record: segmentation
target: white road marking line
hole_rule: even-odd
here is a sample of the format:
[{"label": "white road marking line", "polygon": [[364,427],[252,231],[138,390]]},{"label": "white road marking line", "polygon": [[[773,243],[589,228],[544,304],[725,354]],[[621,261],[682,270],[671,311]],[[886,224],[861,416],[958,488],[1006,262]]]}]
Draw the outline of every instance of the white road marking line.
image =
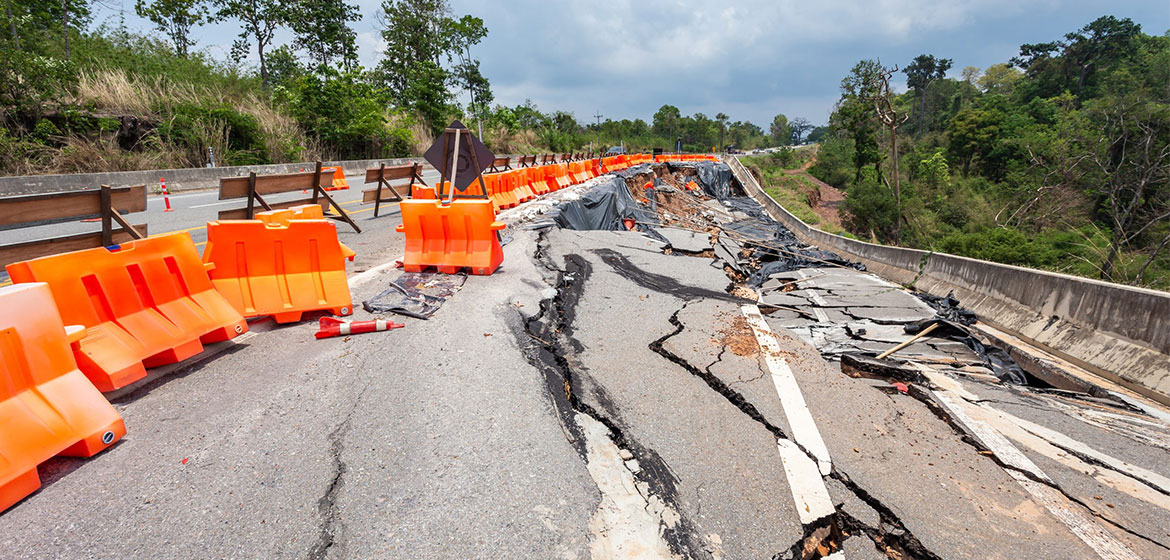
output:
[{"label": "white road marking line", "polygon": [[821,308],[826,305],[826,303],[815,290],[810,289],[805,291],[808,296],[819,307],[813,307],[812,310],[819,322],[828,323],[829,319],[825,311]]},{"label": "white road marking line", "polygon": [[793,440],[816,458],[821,475],[826,476],[831,472],[832,464],[827,449],[790,368],[782,356],[780,343],[772,332],[755,304],[741,305],[741,310],[755,335],[769,370],[791,430]]},{"label": "white road marking line", "polygon": [[404,254],[387,262],[369,269],[361,273],[356,274],[348,279],[348,283],[351,289],[361,285],[373,279],[385,271],[395,267],[396,262],[404,259]]},{"label": "white road marking line", "polygon": [[802,451],[791,441],[784,439],[777,439],[778,449],[789,485],[791,489],[801,523],[807,525],[836,512],[823,479],[818,470],[817,464]]},{"label": "white road marking line", "polygon": [[[808,525],[836,512],[823,478],[831,472],[832,466],[828,451],[804,400],[791,369],[779,353],[780,344],[761,314],[756,304],[741,305],[741,310],[752,329],[769,369],[794,440],[777,439],[777,446],[801,524]],[[844,551],[838,551],[828,557],[835,560],[845,560]],[[809,457],[805,450],[812,454],[816,461]]]},{"label": "white road marking line", "polygon": [[1111,469],[1132,477],[1165,493],[1170,493],[1170,479],[1159,474],[1121,460],[1099,451],[1061,433],[1020,418],[1005,413],[1001,413],[1023,429],[1047,441],[1056,447],[1077,455],[1087,457],[1102,464]]},{"label": "white road marking line", "polygon": [[1025,471],[1042,480],[1051,481],[1045,473],[989,424],[971,417],[944,391],[931,391],[942,405],[1004,463],[1012,467],[1004,470],[1011,476],[1028,492],[1104,560],[1128,560],[1138,556],[1099,525],[1071,506],[1069,501],[1063,494],[1051,487],[1031,479],[1019,471]]},{"label": "white road marking line", "polygon": [[236,204],[240,202],[237,200],[230,200],[226,201],[223,201],[212,203],[197,205],[189,207],[190,209],[194,209],[214,206],[232,204]]}]

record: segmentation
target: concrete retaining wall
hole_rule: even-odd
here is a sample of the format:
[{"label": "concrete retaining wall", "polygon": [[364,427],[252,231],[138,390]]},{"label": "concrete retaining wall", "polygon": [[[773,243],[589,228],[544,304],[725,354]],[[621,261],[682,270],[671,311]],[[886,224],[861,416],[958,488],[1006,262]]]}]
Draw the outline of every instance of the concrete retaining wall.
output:
[{"label": "concrete retaining wall", "polygon": [[[157,186],[160,178],[165,178],[169,192],[217,188],[221,178],[247,175],[253,171],[259,174],[288,173],[314,169],[315,162],[283,164],[138,171],[30,176],[0,177],[0,196],[26,194],[35,194],[97,188],[101,185],[120,186],[146,184],[149,190]],[[325,166],[342,166],[348,174],[362,174],[367,167],[376,167],[384,162],[387,166],[424,161],[421,157],[389,159],[357,160],[324,163]]]},{"label": "concrete retaining wall", "polygon": [[865,264],[870,271],[893,281],[937,295],[953,291],[964,307],[974,310],[980,321],[1016,336],[1092,372],[1166,404],[1170,404],[1170,293],[1114,284],[1079,277],[988,262],[953,255],[867,243],[823,232],[807,225],[766,194],[737,158],[724,156],[736,178],[751,196],[764,205],[770,214],[806,242]]}]

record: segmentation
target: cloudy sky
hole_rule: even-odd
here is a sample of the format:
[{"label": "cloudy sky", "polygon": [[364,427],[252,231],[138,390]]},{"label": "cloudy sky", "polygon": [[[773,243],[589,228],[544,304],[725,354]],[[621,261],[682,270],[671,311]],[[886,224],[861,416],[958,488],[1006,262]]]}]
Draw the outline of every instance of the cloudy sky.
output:
[{"label": "cloudy sky", "polygon": [[[603,119],[649,118],[665,103],[678,106],[684,114],[725,112],[734,120],[749,120],[765,128],[777,112],[825,123],[837,97],[840,80],[859,59],[878,58],[888,65],[904,65],[920,53],[954,59],[954,76],[967,64],[983,68],[1017,55],[1019,44],[1052,41],[1102,15],[1133,18],[1147,33],[1160,35],[1170,30],[1170,0],[818,0],[798,2],[791,0],[602,0],[598,1],[524,0],[451,0],[456,15],[471,14],[483,18],[490,34],[473,52],[492,84],[497,102],[512,106],[530,99],[543,111],[562,109],[589,123],[599,111]],[[357,0],[364,18],[356,24],[363,65],[372,66],[378,61],[380,42],[378,18],[380,0]],[[195,30],[198,46],[218,58],[225,58],[236,30],[226,23]],[[150,24],[128,14],[128,25],[145,31]],[[95,19],[114,18],[116,13],[105,12]],[[121,0],[131,13],[133,1]]]}]

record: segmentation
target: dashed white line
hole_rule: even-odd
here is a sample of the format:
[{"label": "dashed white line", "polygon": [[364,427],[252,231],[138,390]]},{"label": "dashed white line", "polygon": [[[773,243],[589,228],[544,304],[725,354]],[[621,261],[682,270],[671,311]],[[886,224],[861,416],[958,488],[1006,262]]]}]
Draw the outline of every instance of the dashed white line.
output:
[{"label": "dashed white line", "polygon": [[197,205],[188,208],[194,209],[215,206],[231,204],[239,204],[239,200],[229,200],[227,201],[223,201],[205,204]]},{"label": "dashed white line", "polygon": [[[836,512],[823,478],[831,472],[832,466],[828,451],[804,400],[791,369],[780,353],[780,344],[762,316],[756,304],[741,305],[741,310],[752,329],[768,367],[791,431],[792,440],[777,439],[778,452],[781,458],[790,490],[802,525],[807,525]],[[845,556],[842,550],[828,557],[837,560],[844,560]]]},{"label": "dashed white line", "polygon": [[782,357],[780,344],[761,314],[757,305],[749,304],[741,306],[741,311],[754,332],[775,386],[795,441],[815,457],[822,476],[828,475],[832,466],[828,451],[818,430],[792,372],[786,361]]}]

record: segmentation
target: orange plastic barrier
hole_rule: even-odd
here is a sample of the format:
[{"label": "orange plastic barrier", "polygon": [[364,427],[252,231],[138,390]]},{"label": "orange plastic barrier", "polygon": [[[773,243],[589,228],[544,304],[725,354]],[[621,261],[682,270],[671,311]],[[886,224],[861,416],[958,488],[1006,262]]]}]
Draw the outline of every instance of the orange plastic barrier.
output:
[{"label": "orange plastic barrier", "polygon": [[504,223],[496,221],[490,205],[486,200],[464,199],[452,201],[448,206],[439,201],[413,200],[402,201],[400,208],[403,221],[396,230],[405,234],[404,271],[417,272],[431,266],[446,274],[457,273],[461,268],[468,267],[473,275],[491,275],[503,261],[502,248],[496,233],[505,227]]},{"label": "orange plastic barrier", "polygon": [[502,208],[511,208],[520,205],[520,194],[518,191],[518,184],[514,181],[510,180],[505,177],[501,176],[498,186],[500,192],[501,200],[503,201]]},{"label": "orange plastic barrier", "polygon": [[338,315],[352,314],[352,302],[345,270],[346,253],[338,239],[336,227],[327,220],[294,220],[279,226],[266,224],[257,220],[227,220],[208,222],[207,227],[208,242],[202,260],[214,266],[209,273],[216,290],[244,317],[271,315],[278,324],[298,321],[304,312],[326,310]]},{"label": "orange plastic barrier", "polygon": [[322,167],[322,175],[330,173],[332,174],[332,186],[326,187],[322,189],[328,191],[345,190],[349,189],[349,185],[342,167]]},{"label": "orange plastic barrier", "polygon": [[[323,220],[324,216],[321,205],[309,204],[290,207],[290,208],[255,213],[256,218],[266,224],[274,226],[285,226],[292,220]],[[345,245],[341,244],[343,256],[352,262],[356,256],[356,252]]]},{"label": "orange plastic barrier", "polygon": [[595,178],[603,174],[603,173],[600,167],[601,163],[600,158],[596,158],[588,161],[589,165],[588,170],[591,178]]},{"label": "orange plastic barrier", "polygon": [[569,178],[573,184],[578,184],[585,181],[586,179],[583,173],[583,162],[572,162],[568,164]]},{"label": "orange plastic barrier", "polygon": [[523,180],[523,175],[517,169],[504,173],[507,184],[512,186],[517,193],[520,201],[525,202],[535,199],[538,195],[529,186],[527,182]]},{"label": "orange plastic barrier", "polygon": [[56,455],[90,457],[107,448],[126,434],[122,418],[78,368],[69,345],[84,336],[84,327],[64,327],[50,289],[43,282],[0,287],[0,347],[0,451],[0,512],[40,488],[37,465]]},{"label": "orange plastic barrier", "polygon": [[416,183],[411,185],[411,198],[418,199],[435,199],[436,195],[435,194],[436,190],[434,187]]},{"label": "orange plastic barrier", "polygon": [[[497,192],[502,181],[499,172],[492,174],[482,174],[484,184],[487,186],[482,191],[486,193],[490,202],[492,203],[493,211],[497,213],[503,208],[499,203],[497,196]],[[479,179],[475,179],[470,186],[470,192],[477,193],[481,191]]]},{"label": "orange plastic barrier", "polygon": [[528,185],[529,189],[538,195],[543,195],[550,192],[548,185],[545,180],[543,167],[530,167],[525,169],[521,179],[524,183]]},{"label": "orange plastic barrier", "polygon": [[542,167],[542,171],[544,175],[545,184],[550,192],[558,190],[562,187],[557,179],[555,165],[550,164]]},{"label": "orange plastic barrier", "polygon": [[500,193],[503,186],[505,186],[505,182],[499,173],[484,175],[484,179],[487,185],[487,190],[489,197],[493,205],[493,210],[497,213],[504,208]]},{"label": "orange plastic barrier", "polygon": [[212,286],[190,236],[186,233],[177,233],[128,242],[120,246],[104,247],[55,255],[12,264],[7,269],[14,283],[47,282],[65,323],[86,326],[86,334],[73,348],[80,368],[96,387],[104,392],[120,388],[146,376],[145,368],[178,362],[202,352],[202,344],[224,341],[247,331],[246,322]]},{"label": "orange plastic barrier", "polygon": [[516,196],[517,203],[523,203],[536,198],[537,194],[532,188],[528,186],[528,181],[525,181],[525,173],[521,170],[504,171],[501,176],[504,183]]}]

